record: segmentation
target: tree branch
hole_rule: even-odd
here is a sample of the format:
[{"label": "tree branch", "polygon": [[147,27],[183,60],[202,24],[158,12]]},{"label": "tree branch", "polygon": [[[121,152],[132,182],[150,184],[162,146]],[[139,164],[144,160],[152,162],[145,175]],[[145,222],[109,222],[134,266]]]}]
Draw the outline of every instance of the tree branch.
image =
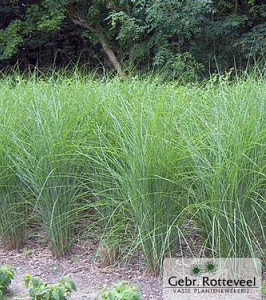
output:
[{"label": "tree branch", "polygon": [[70,16],[69,14],[69,17],[73,23],[89,30],[97,37],[105,53],[116,70],[119,75],[124,79],[126,78],[126,75],[122,68],[122,67],[116,56],[114,52],[110,46],[104,35],[104,31],[100,24],[97,24],[95,29],[90,25],[83,19],[78,16]]},{"label": "tree branch", "polygon": [[69,17],[73,23],[82,27],[88,29],[92,32],[95,32],[95,29],[91,26],[83,19],[78,16],[69,16]]}]

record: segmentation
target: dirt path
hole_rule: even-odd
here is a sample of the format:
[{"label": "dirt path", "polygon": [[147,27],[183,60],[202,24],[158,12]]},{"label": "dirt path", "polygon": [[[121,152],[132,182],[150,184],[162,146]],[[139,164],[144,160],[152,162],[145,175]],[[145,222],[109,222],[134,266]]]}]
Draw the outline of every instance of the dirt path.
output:
[{"label": "dirt path", "polygon": [[68,275],[73,279],[77,286],[77,291],[72,294],[72,300],[87,299],[99,299],[99,291],[105,283],[109,288],[115,283],[122,280],[128,280],[131,284],[138,285],[142,291],[143,299],[162,299],[162,284],[160,280],[148,274],[143,264],[138,262],[130,264],[126,267],[112,267],[104,268],[93,262],[91,252],[80,254],[77,252],[68,257],[60,259],[53,258],[48,248],[35,247],[34,249],[26,249],[18,251],[14,251],[8,252],[0,248],[0,265],[10,263],[16,268],[16,275],[10,286],[9,293],[7,299],[29,299],[27,296],[27,291],[24,285],[24,278],[27,273],[37,276],[41,276],[45,281],[53,283],[57,281],[62,275]]}]

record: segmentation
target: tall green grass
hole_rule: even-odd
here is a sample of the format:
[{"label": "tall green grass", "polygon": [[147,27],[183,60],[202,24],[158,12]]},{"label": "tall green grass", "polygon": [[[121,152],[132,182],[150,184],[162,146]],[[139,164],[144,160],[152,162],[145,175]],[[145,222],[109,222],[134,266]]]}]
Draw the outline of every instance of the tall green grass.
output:
[{"label": "tall green grass", "polygon": [[10,101],[10,91],[7,84],[1,87],[2,98],[0,104],[0,235],[2,238],[3,244],[7,249],[18,248],[22,246],[25,239],[28,221],[28,213],[29,203],[27,199],[27,192],[23,185],[18,178],[17,169],[17,165],[13,163],[12,156],[16,154],[17,145],[13,143],[13,136],[17,134],[20,130],[19,123],[20,125],[20,116],[13,114],[13,110],[18,109],[17,100]]},{"label": "tall green grass", "polygon": [[[60,256],[68,252],[74,242],[84,231],[84,226],[88,226],[88,231],[97,228],[94,238],[100,241],[99,254],[110,257],[109,262],[142,252],[150,269],[156,273],[160,271],[164,257],[179,255],[198,255],[240,257],[245,256],[259,256],[265,258],[265,143],[266,139],[265,122],[265,76],[252,76],[233,82],[224,79],[199,85],[179,86],[175,83],[161,84],[155,79],[132,78],[122,82],[117,78],[102,81],[76,74],[69,76],[57,74],[48,78],[24,77],[16,75],[3,77],[0,83],[2,94],[0,101],[1,115],[1,173],[0,234],[4,244],[15,248],[26,241],[26,229],[40,223],[48,238],[53,255]],[[88,217],[93,221],[93,226],[87,225]],[[197,240],[196,251],[194,245],[193,240]],[[10,243],[16,239],[19,244]]]},{"label": "tall green grass", "polygon": [[[192,199],[203,207],[198,214],[201,233],[208,242],[208,246],[213,253],[220,256],[243,257],[248,256],[265,255],[265,141],[265,92],[262,87],[264,80],[255,82],[250,78],[245,82],[240,82],[230,85],[222,85],[206,104],[206,99],[197,102],[189,113],[188,119],[193,119],[193,127],[187,124],[184,137],[187,143],[193,163],[193,175],[194,181]],[[213,92],[208,90],[210,96]]]}]

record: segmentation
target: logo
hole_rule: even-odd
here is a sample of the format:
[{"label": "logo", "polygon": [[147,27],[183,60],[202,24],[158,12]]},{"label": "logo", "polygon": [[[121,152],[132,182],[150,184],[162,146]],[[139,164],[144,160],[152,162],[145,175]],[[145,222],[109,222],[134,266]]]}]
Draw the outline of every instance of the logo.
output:
[{"label": "logo", "polygon": [[218,266],[215,262],[209,261],[207,263],[206,261],[205,268],[206,272],[211,273],[209,274],[213,274],[217,271],[218,267]]},{"label": "logo", "polygon": [[204,265],[195,264],[190,268],[191,272],[190,272],[192,276],[199,276],[203,274],[204,273],[214,274],[217,270],[218,266],[215,262],[211,261],[207,261]]},{"label": "logo", "polygon": [[173,259],[167,258],[164,262],[163,287],[163,292],[164,300],[180,299],[184,300],[197,299],[240,299],[238,300],[254,299],[254,297],[260,297],[261,277],[261,261],[258,259],[240,259],[222,258],[209,259],[203,258],[191,259]]},{"label": "logo", "polygon": [[200,265],[195,264],[195,266],[194,264],[191,268],[191,275],[194,276],[192,275],[196,276],[200,276],[202,274],[202,270]]}]

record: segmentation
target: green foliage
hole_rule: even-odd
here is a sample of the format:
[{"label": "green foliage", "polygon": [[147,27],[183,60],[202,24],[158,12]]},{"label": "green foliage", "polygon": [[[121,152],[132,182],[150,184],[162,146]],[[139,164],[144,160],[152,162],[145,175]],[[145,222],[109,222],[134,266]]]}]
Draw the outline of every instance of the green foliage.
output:
[{"label": "green foliage", "polygon": [[129,44],[133,39],[134,43],[130,50],[130,55],[131,63],[136,64],[140,61],[147,63],[147,59],[151,57],[153,67],[159,69],[163,68],[164,72],[169,72],[169,77],[173,77],[173,71],[177,62],[182,54],[187,49],[187,45],[192,41],[194,35],[201,31],[201,21],[202,15],[210,10],[210,1],[187,1],[169,0],[165,1],[158,0],[154,1],[141,1],[136,4],[130,16],[121,11],[110,14],[109,18],[111,18],[113,27],[116,23],[121,24],[121,26],[117,37],[121,44],[125,43]]},{"label": "green foliage", "polygon": [[254,27],[253,27],[251,31],[242,35],[240,39],[238,40],[237,41],[236,45],[241,47],[242,51],[245,53],[245,57],[253,57],[258,59],[264,55],[265,54],[266,44],[266,24],[264,23],[265,24],[260,24]]},{"label": "green foliage", "polygon": [[117,283],[112,290],[107,290],[109,289],[105,286],[103,287],[102,292],[101,299],[106,300],[139,300],[141,299],[141,295],[139,290],[137,287],[129,285],[129,283],[125,281],[120,281],[122,282]]},{"label": "green foliage", "polygon": [[58,283],[53,284],[49,284],[45,282],[44,282],[38,277],[32,277],[31,275],[27,274],[25,278],[25,285],[29,290],[29,295],[31,299],[38,300],[64,300],[69,299],[72,292],[76,290],[76,287],[74,282],[67,277],[66,276],[59,279]]},{"label": "green foliage", "polygon": [[[265,37],[264,26],[266,18],[266,5],[261,1],[230,1],[225,0],[221,1],[213,1],[213,11],[212,18],[205,18],[203,21],[203,30],[196,39],[196,44],[193,48],[192,52],[197,59],[201,61],[208,60],[209,62],[215,60],[214,68],[218,66],[221,70],[229,68],[236,64],[243,65],[249,58],[249,63],[252,63],[252,57],[255,61],[264,56],[262,48],[265,43]],[[199,54],[199,48],[201,52]]]},{"label": "green foliage", "polygon": [[262,288],[262,295],[266,295],[266,281],[263,281]]},{"label": "green foliage", "polygon": [[204,69],[203,65],[197,62],[193,56],[188,52],[186,52],[181,54],[177,54],[174,61],[170,64],[166,64],[162,71],[166,71],[166,78],[169,79],[177,80],[182,83],[194,82],[198,80],[200,75],[200,74]]},{"label": "green foliage", "polygon": [[[123,61],[124,65],[138,70],[163,69],[173,79],[173,65],[178,57],[187,53],[208,71],[218,67],[224,70],[236,65],[243,66],[247,61],[258,60],[264,57],[266,36],[265,32],[266,6],[263,1],[195,0],[169,0],[141,1],[125,0],[121,1],[79,0],[62,0],[55,2],[51,0],[41,0],[25,1],[22,6],[18,1],[5,0],[0,10],[2,18],[0,22],[0,60],[3,66],[18,60],[26,66],[30,64],[51,65],[57,65],[80,61],[94,67],[100,63],[103,69],[110,66],[110,60],[107,64],[105,49],[112,49],[118,60]],[[101,37],[109,47],[103,47]]]},{"label": "green foliage", "polygon": [[9,265],[4,265],[0,267],[0,299],[6,293],[7,289],[14,277],[15,273],[15,271],[12,266],[8,264]]},{"label": "green foliage", "polygon": [[[26,25],[25,29],[30,32],[31,31],[39,30],[40,32],[53,31],[58,31],[65,17],[65,15],[62,4],[61,5],[60,1],[55,4],[54,1],[44,0],[41,4],[33,4],[29,6],[26,12],[26,21],[25,25]],[[31,25],[31,27],[28,26]]]},{"label": "green foliage", "polygon": [[22,26],[22,22],[19,20],[14,20],[14,21],[10,23],[8,27],[4,30],[0,28],[0,59],[6,59],[10,58],[15,54],[16,54],[23,41],[24,40],[22,34],[21,36]]}]

